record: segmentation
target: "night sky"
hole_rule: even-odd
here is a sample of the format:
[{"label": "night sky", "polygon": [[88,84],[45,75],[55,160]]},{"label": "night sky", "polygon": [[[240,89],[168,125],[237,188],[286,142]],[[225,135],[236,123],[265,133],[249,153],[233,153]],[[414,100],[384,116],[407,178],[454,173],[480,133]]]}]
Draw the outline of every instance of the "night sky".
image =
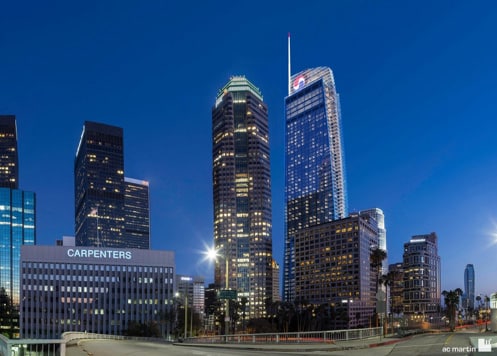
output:
[{"label": "night sky", "polygon": [[341,102],[347,180],[350,212],[378,207],[385,211],[389,263],[402,261],[403,244],[414,235],[437,232],[442,263],[442,289],[464,288],[463,279],[465,264],[473,263],[476,271],[476,294],[497,292],[495,259],[497,255],[497,60],[497,3],[490,1],[427,0],[415,1],[264,1],[232,2],[117,1],[5,1],[0,4],[0,113],[17,115],[21,189],[37,192],[37,244],[51,245],[63,235],[74,235],[74,157],[85,120],[101,122],[124,128],[125,176],[150,181],[152,248],[176,251],[177,273],[205,276],[207,282],[213,281],[213,266],[202,260],[201,250],[212,245],[213,225],[211,162],[211,110],[219,89],[234,75],[244,75],[260,89],[269,108],[272,169],[273,215],[273,246],[275,259],[283,268],[284,208],[284,98],[287,93],[287,32],[292,33],[292,73],[315,66],[329,66],[333,70]]}]

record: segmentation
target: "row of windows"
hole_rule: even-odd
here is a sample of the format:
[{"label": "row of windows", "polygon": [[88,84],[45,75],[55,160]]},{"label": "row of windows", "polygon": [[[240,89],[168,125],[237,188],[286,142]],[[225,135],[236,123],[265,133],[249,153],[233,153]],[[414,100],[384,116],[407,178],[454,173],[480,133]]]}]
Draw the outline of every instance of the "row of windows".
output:
[{"label": "row of windows", "polygon": [[72,271],[79,270],[102,271],[133,272],[168,273],[173,274],[173,267],[160,267],[138,266],[105,265],[79,264],[51,263],[23,262],[22,265],[23,269],[23,273],[28,273],[24,268],[43,269],[51,269],[50,273],[55,269],[60,269],[65,271],[74,270]]}]

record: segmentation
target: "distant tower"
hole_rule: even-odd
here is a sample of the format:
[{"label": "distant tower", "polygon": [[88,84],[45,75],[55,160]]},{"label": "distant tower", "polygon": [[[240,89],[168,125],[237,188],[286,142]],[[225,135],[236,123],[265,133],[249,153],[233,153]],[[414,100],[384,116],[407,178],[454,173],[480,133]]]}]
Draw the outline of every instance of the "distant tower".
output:
[{"label": "distant tower", "polygon": [[18,189],[19,176],[18,169],[18,159],[17,138],[16,119],[14,115],[0,115],[0,153],[1,151],[0,160],[0,187],[5,187],[14,189]]},{"label": "distant tower", "polygon": [[437,235],[434,232],[429,234],[413,236],[408,243],[404,244],[403,262],[404,278],[404,293],[403,302],[405,314],[411,314],[434,315],[439,313],[441,290],[441,275],[440,258],[438,251]]},{"label": "distant tower", "polygon": [[125,227],[124,240],[128,248],[133,248],[150,249],[150,223],[149,190],[149,182],[125,177]]},{"label": "distant tower", "polygon": [[[247,297],[247,315],[252,319],[266,316],[266,303],[272,296],[272,231],[270,154],[268,116],[267,107],[259,90],[243,76],[233,76],[219,92],[212,110],[213,197],[214,203],[214,245],[223,257],[215,264],[215,282],[222,289],[226,288],[225,277],[228,273],[228,288],[238,290],[238,298]],[[224,258],[228,258],[228,272],[225,268]]]},{"label": "distant tower", "polygon": [[[387,241],[386,237],[385,218],[384,214],[382,210],[378,208],[374,208],[361,211],[361,214],[368,214],[376,221],[379,235],[379,239],[378,248],[387,252]],[[382,274],[386,275],[388,272],[388,253],[387,258],[383,261],[382,266]]]},{"label": "distant tower", "polygon": [[465,297],[463,303],[463,308],[474,309],[475,293],[475,272],[473,264],[467,264],[464,273],[464,289]]},{"label": "distant tower", "polygon": [[36,196],[34,192],[23,191],[18,189],[18,158],[16,120],[14,115],[0,115],[0,212],[0,247],[0,292],[5,292],[8,302],[2,301],[2,307],[7,309],[0,317],[0,328],[12,338],[19,332],[20,274],[20,255],[21,245],[34,245],[36,241]]},{"label": "distant tower", "polygon": [[342,142],[339,98],[331,69],[327,67],[310,68],[291,76],[290,93],[285,99],[286,135],[286,185],[285,192],[286,208],[285,212],[284,281],[284,300],[292,303],[295,298],[295,265],[294,242],[296,234],[302,229],[344,218],[348,215],[345,173],[344,154]]},{"label": "distant tower", "polygon": [[86,121],[83,130],[76,154],[74,175],[75,181],[75,233],[77,246],[128,247],[124,241],[125,199],[123,140],[123,132],[122,128],[99,123]]}]

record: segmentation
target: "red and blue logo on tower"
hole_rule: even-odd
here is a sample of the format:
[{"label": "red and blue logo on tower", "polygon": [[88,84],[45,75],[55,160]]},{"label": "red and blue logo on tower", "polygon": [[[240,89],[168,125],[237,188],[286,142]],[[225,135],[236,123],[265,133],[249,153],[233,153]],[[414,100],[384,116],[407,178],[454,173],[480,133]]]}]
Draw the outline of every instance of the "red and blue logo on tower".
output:
[{"label": "red and blue logo on tower", "polygon": [[305,77],[302,75],[301,75],[294,79],[293,86],[294,90],[298,90],[303,88],[305,85]]}]

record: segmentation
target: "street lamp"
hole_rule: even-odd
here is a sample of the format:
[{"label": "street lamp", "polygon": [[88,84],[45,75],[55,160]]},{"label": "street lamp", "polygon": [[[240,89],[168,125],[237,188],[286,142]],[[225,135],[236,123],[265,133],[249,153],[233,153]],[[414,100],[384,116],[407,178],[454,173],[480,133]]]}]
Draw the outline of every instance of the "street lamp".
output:
[{"label": "street lamp", "polygon": [[[226,251],[225,252],[224,256],[220,254],[219,255],[219,250],[214,249],[210,249],[207,251],[207,255],[210,260],[216,261],[218,257],[223,257],[224,257],[225,260],[225,289],[228,290],[229,288],[229,275],[228,271],[229,265],[229,260]],[[229,298],[225,298],[225,308],[226,312],[225,319],[225,335],[229,335],[229,324],[230,320],[229,307]]]}]

